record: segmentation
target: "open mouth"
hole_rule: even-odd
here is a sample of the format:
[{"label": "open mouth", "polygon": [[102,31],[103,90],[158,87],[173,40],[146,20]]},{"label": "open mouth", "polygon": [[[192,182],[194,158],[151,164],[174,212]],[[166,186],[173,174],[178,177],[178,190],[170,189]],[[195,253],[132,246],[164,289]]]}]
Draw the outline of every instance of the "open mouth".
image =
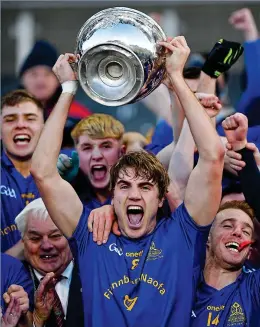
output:
[{"label": "open mouth", "polygon": [[49,255],[40,255],[40,258],[45,261],[50,261],[57,258],[58,255],[53,255],[47,254]]},{"label": "open mouth", "polygon": [[142,207],[141,206],[131,205],[127,207],[127,216],[130,224],[132,228],[139,228],[141,224],[144,213],[144,211]]},{"label": "open mouth", "polygon": [[20,145],[24,145],[29,143],[31,139],[31,137],[29,135],[25,134],[19,134],[21,135],[16,135],[13,139],[14,143]]},{"label": "open mouth", "polygon": [[239,250],[239,243],[235,242],[229,242],[225,244],[225,247],[229,250],[233,252],[237,252],[238,254]]},{"label": "open mouth", "polygon": [[94,165],[96,166],[92,166],[91,170],[92,176],[93,174],[94,179],[98,180],[102,180],[106,177],[107,171],[107,170],[106,166],[102,165]]}]

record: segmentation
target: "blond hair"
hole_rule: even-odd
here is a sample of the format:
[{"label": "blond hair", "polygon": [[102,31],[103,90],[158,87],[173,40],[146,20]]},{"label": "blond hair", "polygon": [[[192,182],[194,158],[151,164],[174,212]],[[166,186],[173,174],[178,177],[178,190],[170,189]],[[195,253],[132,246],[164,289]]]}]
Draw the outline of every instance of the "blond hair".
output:
[{"label": "blond hair", "polygon": [[71,133],[71,135],[76,145],[77,144],[80,136],[83,135],[88,135],[91,139],[113,138],[119,140],[121,139],[124,133],[124,127],[122,123],[111,116],[106,114],[95,114],[83,119],[75,126]]}]

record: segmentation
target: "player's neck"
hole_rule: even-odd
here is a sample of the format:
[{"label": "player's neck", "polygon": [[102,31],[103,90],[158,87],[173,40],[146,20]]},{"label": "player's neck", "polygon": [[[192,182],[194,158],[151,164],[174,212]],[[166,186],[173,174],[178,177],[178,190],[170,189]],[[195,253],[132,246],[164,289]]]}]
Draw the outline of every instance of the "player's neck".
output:
[{"label": "player's neck", "polygon": [[236,281],[237,278],[240,274],[242,269],[236,270],[226,269],[221,267],[218,263],[213,261],[214,260],[206,260],[204,271],[203,270],[204,277],[206,284],[218,290],[219,290],[231,284]]},{"label": "player's neck", "polygon": [[24,177],[28,177],[30,174],[31,158],[23,161],[20,160],[11,156],[7,153],[6,154],[13,164],[16,170]]},{"label": "player's neck", "polygon": [[96,189],[95,192],[96,197],[99,202],[103,204],[104,203],[106,202],[109,197],[110,199],[111,193],[109,190],[109,188],[104,188],[106,189]]}]

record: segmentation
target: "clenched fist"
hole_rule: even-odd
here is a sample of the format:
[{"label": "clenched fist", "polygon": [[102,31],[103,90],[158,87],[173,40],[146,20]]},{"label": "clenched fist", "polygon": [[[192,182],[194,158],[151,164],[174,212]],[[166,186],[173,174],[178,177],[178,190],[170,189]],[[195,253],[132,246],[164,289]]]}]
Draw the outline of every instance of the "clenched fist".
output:
[{"label": "clenched fist", "polygon": [[167,74],[170,76],[176,74],[180,74],[182,77],[184,66],[190,53],[190,50],[184,37],[185,36],[180,36],[173,38],[174,39],[169,38],[165,41],[159,42],[159,44],[167,49],[166,66]]},{"label": "clenched fist", "polygon": [[235,29],[243,31],[245,40],[248,41],[254,41],[258,39],[259,37],[258,32],[254,18],[251,11],[247,8],[243,8],[232,13],[229,19],[229,22]]},{"label": "clenched fist", "polygon": [[242,149],[246,146],[247,142],[248,120],[246,116],[240,113],[236,113],[236,114],[230,116],[225,119],[222,123],[223,128],[227,139],[228,140],[228,144],[226,145],[229,150],[237,151]]},{"label": "clenched fist", "polygon": [[71,69],[70,63],[74,63],[77,61],[77,57],[73,54],[69,53],[64,54],[66,55],[60,55],[55,64],[52,70],[61,84],[67,81],[72,81],[77,80],[76,74],[75,73],[72,68]]}]

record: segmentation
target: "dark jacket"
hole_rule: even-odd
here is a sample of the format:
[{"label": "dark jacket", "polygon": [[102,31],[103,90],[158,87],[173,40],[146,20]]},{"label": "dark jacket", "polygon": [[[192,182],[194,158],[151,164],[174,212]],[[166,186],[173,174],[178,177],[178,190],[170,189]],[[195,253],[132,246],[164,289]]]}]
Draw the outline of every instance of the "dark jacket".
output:
[{"label": "dark jacket", "polygon": [[[78,269],[75,263],[72,273],[72,277],[70,286],[68,303],[66,319],[64,327],[84,327],[84,314],[83,309],[82,292],[82,288]],[[39,282],[33,270],[29,267],[28,263],[24,263],[25,267],[28,269],[32,277],[35,289],[35,290],[39,287]],[[44,327],[56,327],[55,318],[53,311]]]}]

